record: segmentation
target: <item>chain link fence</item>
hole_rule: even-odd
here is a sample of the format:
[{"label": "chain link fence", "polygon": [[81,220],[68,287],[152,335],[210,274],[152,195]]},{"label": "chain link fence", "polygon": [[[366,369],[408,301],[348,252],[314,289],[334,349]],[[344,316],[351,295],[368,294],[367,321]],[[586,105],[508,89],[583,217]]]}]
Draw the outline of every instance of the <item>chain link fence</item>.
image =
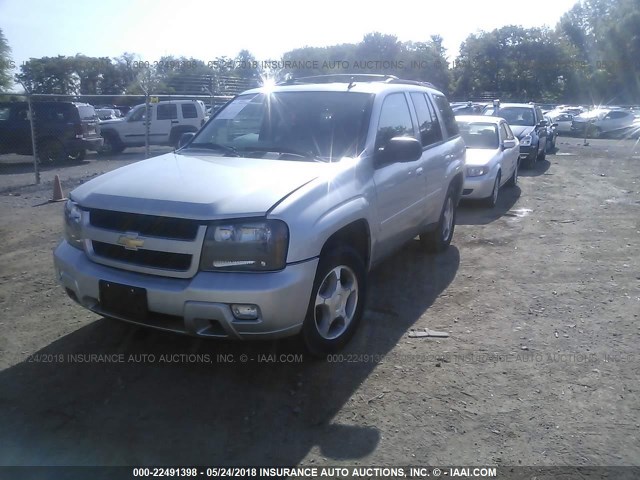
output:
[{"label": "chain link fence", "polygon": [[[230,78],[213,80],[209,88],[199,80],[198,87],[201,93],[173,94],[155,94],[151,91],[141,95],[79,95],[31,94],[26,91],[22,93],[0,93],[0,158],[6,154],[32,156],[36,184],[40,183],[39,165],[47,163],[83,161],[88,151],[95,151],[102,155],[116,154],[129,147],[145,147],[145,157],[149,157],[149,146],[154,145],[177,145],[182,134],[197,131],[214,112],[239,93],[256,85],[249,80]],[[195,87],[184,90],[194,91]]]}]

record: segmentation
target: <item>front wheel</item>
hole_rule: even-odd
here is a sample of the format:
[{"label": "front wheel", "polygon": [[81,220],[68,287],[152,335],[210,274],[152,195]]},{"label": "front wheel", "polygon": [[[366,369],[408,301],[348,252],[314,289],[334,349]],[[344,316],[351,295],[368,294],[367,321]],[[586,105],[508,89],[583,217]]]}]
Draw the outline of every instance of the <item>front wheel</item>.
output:
[{"label": "front wheel", "polygon": [[486,207],[493,208],[496,206],[498,198],[501,178],[500,172],[498,172],[493,188],[491,195],[485,199],[483,199]]},{"label": "front wheel", "polygon": [[351,339],[362,316],[364,306],[366,290],[366,278],[365,267],[360,255],[352,248],[345,246],[335,248],[322,255],[317,270],[306,317],[302,329],[302,337],[306,348],[313,356],[322,356],[339,350]]},{"label": "front wheel", "polygon": [[507,182],[507,185],[513,187],[517,186],[518,180],[519,166],[520,162],[518,158],[517,160],[516,158],[514,171],[512,175]]},{"label": "front wheel", "polygon": [[425,250],[430,253],[438,253],[442,252],[448,248],[452,240],[455,227],[456,211],[456,196],[454,190],[450,187],[447,193],[438,224],[435,230],[426,233],[420,234],[420,242]]},{"label": "front wheel", "polygon": [[101,155],[108,154],[118,154],[124,151],[125,147],[115,135],[111,134],[103,134],[104,140],[103,146],[99,152]]},{"label": "front wheel", "polygon": [[[537,161],[544,161],[546,158],[546,148],[545,148],[544,148],[540,151],[539,152],[537,157]],[[546,143],[545,142],[545,147],[546,147]]]}]

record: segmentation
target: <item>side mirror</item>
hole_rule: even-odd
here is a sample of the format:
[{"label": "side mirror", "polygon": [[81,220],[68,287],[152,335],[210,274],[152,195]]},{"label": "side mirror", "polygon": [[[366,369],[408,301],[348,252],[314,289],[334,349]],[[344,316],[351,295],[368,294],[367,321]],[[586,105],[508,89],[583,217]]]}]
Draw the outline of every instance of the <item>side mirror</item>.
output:
[{"label": "side mirror", "polygon": [[510,139],[507,139],[502,142],[502,149],[504,150],[508,149],[513,148],[516,146],[516,140],[514,139],[508,140]]},{"label": "side mirror", "polygon": [[556,127],[558,127],[558,123],[552,123],[551,126],[555,128]]},{"label": "side mirror", "polygon": [[409,162],[417,160],[422,156],[422,145],[416,138],[412,137],[403,136],[401,137],[394,137],[388,141],[384,148],[378,151],[377,165],[387,164],[397,162]]},{"label": "side mirror", "polygon": [[545,120],[541,120],[538,125],[541,127],[546,127],[548,124],[549,123]]},{"label": "side mirror", "polygon": [[186,132],[188,133],[183,133],[179,139],[178,148],[181,148],[191,141],[191,139],[195,136],[195,132]]}]

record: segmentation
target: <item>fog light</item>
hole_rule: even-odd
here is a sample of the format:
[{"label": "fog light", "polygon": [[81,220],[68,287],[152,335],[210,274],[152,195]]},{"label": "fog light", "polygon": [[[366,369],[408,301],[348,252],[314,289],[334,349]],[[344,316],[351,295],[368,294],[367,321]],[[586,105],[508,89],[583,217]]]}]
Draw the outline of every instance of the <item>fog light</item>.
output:
[{"label": "fog light", "polygon": [[257,305],[247,304],[232,304],[231,307],[233,315],[238,319],[247,320],[254,320],[258,318],[259,314],[259,310]]}]

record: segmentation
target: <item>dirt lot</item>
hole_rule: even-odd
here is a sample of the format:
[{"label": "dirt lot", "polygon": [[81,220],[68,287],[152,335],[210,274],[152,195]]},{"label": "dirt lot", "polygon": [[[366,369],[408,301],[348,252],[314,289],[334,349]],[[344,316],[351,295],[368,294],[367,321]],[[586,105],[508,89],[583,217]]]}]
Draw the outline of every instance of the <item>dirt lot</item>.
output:
[{"label": "dirt lot", "polygon": [[[585,147],[580,139],[558,139],[558,151],[532,171],[523,171],[519,187],[504,190],[495,211],[467,205],[460,209],[453,245],[445,255],[429,256],[412,243],[372,273],[369,301],[361,329],[344,353],[321,362],[305,358],[295,342],[241,343],[206,341],[154,332],[103,319],[74,305],[55,282],[51,252],[61,236],[62,203],[39,205],[50,197],[53,174],[61,174],[65,190],[99,173],[141,158],[140,152],[125,153],[112,160],[90,158],[81,165],[45,169],[41,186],[35,186],[30,165],[0,165],[0,266],[0,465],[254,464],[261,465],[640,465],[640,148],[628,141],[595,140]],[[424,327],[451,332],[448,339],[411,339],[408,332]]]}]

